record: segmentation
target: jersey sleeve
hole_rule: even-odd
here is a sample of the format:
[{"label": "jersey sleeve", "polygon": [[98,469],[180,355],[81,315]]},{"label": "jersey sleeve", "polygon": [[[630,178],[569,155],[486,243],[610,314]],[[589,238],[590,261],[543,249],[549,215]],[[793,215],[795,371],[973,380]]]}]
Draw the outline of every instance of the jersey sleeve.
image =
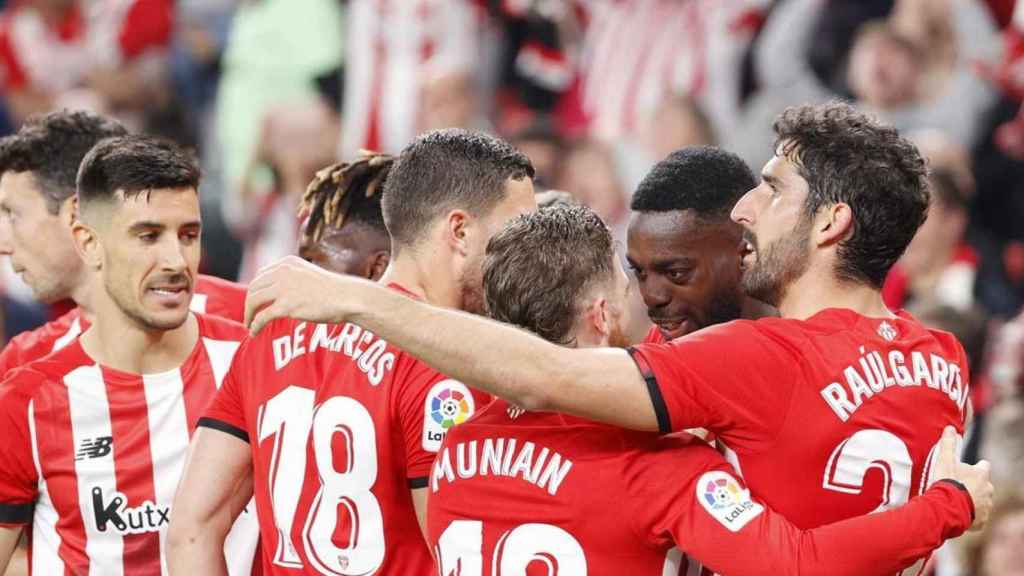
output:
[{"label": "jersey sleeve", "polygon": [[223,380],[222,384],[210,406],[196,425],[214,429],[234,436],[246,442],[250,442],[244,408],[243,381],[249,386],[254,386],[254,382],[247,377],[246,369],[253,362],[247,358],[254,348],[248,345],[252,340],[245,340],[242,344],[234,357],[230,367]]},{"label": "jersey sleeve", "polygon": [[404,369],[396,373],[396,377],[402,379],[396,389],[395,405],[404,440],[406,457],[406,472],[410,488],[426,488],[431,465],[449,429],[465,421],[491,399],[487,395],[476,393],[464,384],[441,374],[424,363],[404,355],[401,361],[409,363]]},{"label": "jersey sleeve", "polygon": [[20,357],[19,339],[15,338],[10,340],[0,353],[0,378],[7,378],[12,370],[22,365],[22,361]]},{"label": "jersey sleeve", "polygon": [[734,322],[709,328],[665,344],[645,344],[631,348],[630,353],[647,384],[662,433],[676,432],[692,428],[705,428],[731,442],[731,447],[752,447],[751,443],[773,440],[785,419],[801,362],[784,344],[759,330],[750,322]]},{"label": "jersey sleeve", "polygon": [[[939,482],[925,493],[898,509],[853,518],[811,530],[801,530],[751,495],[723,458],[708,447],[692,446],[680,451],[649,454],[636,470],[629,501],[636,503],[634,513],[645,524],[638,529],[650,542],[661,545],[674,543],[689,556],[715,571],[736,576],[776,573],[833,576],[895,573],[927,555],[945,540],[961,535],[972,523],[973,507],[968,493],[950,482]],[[651,479],[669,479],[655,482],[656,489],[643,487],[639,474],[651,484]],[[678,477],[679,470],[696,470],[690,478],[683,480]]]},{"label": "jersey sleeve", "polygon": [[31,524],[34,506],[38,494],[38,476],[32,454],[32,438],[29,421],[34,410],[30,396],[24,391],[31,388],[18,383],[42,376],[34,372],[18,371],[0,385],[0,428],[3,432],[0,436],[0,454],[4,454],[4,463],[0,468],[0,526],[11,527]]}]

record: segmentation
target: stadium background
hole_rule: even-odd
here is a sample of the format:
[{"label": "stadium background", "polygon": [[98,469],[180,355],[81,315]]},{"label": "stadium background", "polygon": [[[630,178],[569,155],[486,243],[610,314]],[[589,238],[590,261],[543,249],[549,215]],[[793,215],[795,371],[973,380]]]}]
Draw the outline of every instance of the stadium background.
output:
[{"label": "stadium background", "polygon": [[[979,424],[968,444],[967,457],[992,460],[994,481],[1008,502],[990,530],[946,551],[939,574],[1024,575],[1024,504],[1009,497],[1024,485],[1024,116],[1018,117],[1024,92],[1024,7],[1015,12],[1014,0],[144,0],[0,0],[0,134],[10,133],[31,113],[62,108],[86,108],[116,116],[135,130],[166,136],[195,149],[203,162],[204,272],[245,282],[259,267],[295,250],[298,223],[294,208],[315,170],[364,148],[395,152],[424,129],[455,126],[492,131],[520,146],[538,167],[537,188],[565,190],[600,214],[624,243],[630,193],[651,165],[674,149],[693,144],[718,144],[739,154],[757,171],[771,153],[771,119],[788,105],[847,98],[895,125],[916,141],[931,163],[937,200],[927,223],[885,286],[889,304],[907,307],[929,324],[956,332],[973,358],[973,398]],[[64,311],[36,304],[4,258],[0,275],[3,341]],[[1014,572],[983,571],[984,555],[1002,555]]]}]

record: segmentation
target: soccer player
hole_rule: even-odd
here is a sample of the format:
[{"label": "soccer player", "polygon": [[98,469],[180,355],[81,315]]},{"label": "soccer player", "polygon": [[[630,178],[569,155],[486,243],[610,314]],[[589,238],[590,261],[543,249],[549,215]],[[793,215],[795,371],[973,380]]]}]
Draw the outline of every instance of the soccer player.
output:
[{"label": "soccer player", "polygon": [[729,218],[730,210],[746,192],[756,186],[754,176],[742,159],[730,152],[710,146],[690,146],[674,152],[654,166],[637,187],[631,202],[632,214],[628,229],[627,260],[638,281],[639,291],[648,309],[648,315],[653,324],[645,342],[665,342],[708,326],[741,318],[752,319],[777,314],[769,306],[744,294],[741,287],[742,227]]},{"label": "soccer player", "polygon": [[950,334],[926,329],[907,314],[887,310],[878,289],[925,217],[928,204],[924,162],[915,147],[892,129],[842,103],[790,108],[776,120],[777,150],[762,172],[762,183],[739,200],[732,213],[747,238],[742,284],[747,294],[777,307],[782,317],[720,324],[663,345],[642,345],[627,351],[566,349],[508,326],[397,297],[372,284],[327,273],[291,258],[266,268],[252,284],[246,306],[249,329],[257,334],[270,319],[288,317],[317,321],[352,321],[450,375],[529,410],[559,411],[633,429],[669,432],[702,426],[717,435],[750,488],[802,530],[901,504],[922,490],[942,429],[950,424],[963,433],[969,382],[963,349]]},{"label": "soccer player", "polygon": [[[399,576],[431,573],[431,559],[416,518],[424,513],[427,479],[433,458],[448,430],[471,416],[482,403],[465,385],[442,374],[355,324],[319,325],[283,319],[243,344],[211,410],[201,422],[175,504],[169,563],[177,575],[217,569],[226,521],[222,512],[235,484],[252,474],[261,526],[264,574],[318,573]],[[475,312],[482,312],[482,262],[487,241],[513,217],[536,209],[530,160],[506,143],[491,136],[459,130],[443,130],[424,134],[405,148],[388,175],[382,207],[392,246],[391,262],[379,285],[404,299]]]},{"label": "soccer player", "polygon": [[[37,300],[51,303],[71,298],[78,307],[37,329],[14,337],[0,354],[0,378],[12,369],[42,357],[69,344],[91,324],[94,310],[90,300],[93,285],[89,280],[89,271],[75,252],[71,229],[74,218],[75,178],[82,159],[95,144],[105,138],[127,135],[126,129],[114,121],[91,113],[61,111],[30,118],[17,134],[0,140],[0,253],[11,257],[13,267],[32,289]],[[199,275],[195,287],[191,309],[241,321],[244,308],[244,287],[216,278]]]},{"label": "soccer player", "polygon": [[[78,178],[79,219],[73,227],[74,243],[95,283],[91,295],[95,322],[81,336],[48,357],[13,372],[0,388],[0,451],[5,456],[0,471],[0,572],[6,567],[15,542],[24,528],[31,527],[31,566],[33,574],[164,574],[167,568],[163,557],[173,495],[184,465],[190,434],[214,395],[245,332],[236,322],[189,312],[200,254],[199,167],[192,158],[171,145],[136,135],[103,140],[84,158]],[[250,513],[239,520],[239,532],[228,550],[234,574],[249,574],[258,537],[257,524]],[[231,501],[240,511],[248,494]]]},{"label": "soccer player", "polygon": [[389,155],[364,152],[361,157],[351,163],[341,162],[321,170],[310,184],[300,203],[299,212],[305,217],[300,228],[299,257],[332,272],[355,275],[372,280],[378,280],[387,267],[390,255],[390,242],[381,209],[381,199],[387,176],[395,160]]},{"label": "soccer player", "polygon": [[[957,536],[970,525],[972,496],[942,481],[903,509],[844,521],[824,528],[801,532],[749,494],[721,454],[688,436],[659,437],[649,433],[633,432],[561,414],[526,412],[500,399],[448,434],[432,470],[428,496],[428,538],[441,574],[475,575],[523,572],[530,561],[547,556],[564,573],[657,575],[682,573],[681,549],[716,572],[734,576],[774,573],[852,575],[893,573],[940,544],[943,537]],[[611,234],[594,211],[578,206],[546,209],[517,218],[489,242],[484,268],[484,288],[489,311],[494,318],[532,331],[550,342],[581,348],[614,345],[622,340],[620,326],[628,312],[629,281],[613,251]],[[955,462],[955,435],[950,432],[938,475],[951,472],[976,491],[980,509],[992,505],[988,470]],[[851,540],[870,538],[874,546],[850,547]]]}]

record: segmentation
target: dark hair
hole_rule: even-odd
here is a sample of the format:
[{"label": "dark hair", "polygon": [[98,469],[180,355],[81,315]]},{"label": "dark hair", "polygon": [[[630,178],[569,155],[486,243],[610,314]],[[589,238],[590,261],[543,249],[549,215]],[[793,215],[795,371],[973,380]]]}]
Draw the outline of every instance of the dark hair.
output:
[{"label": "dark hair", "polygon": [[890,268],[902,254],[927,215],[929,200],[926,165],[915,145],[899,135],[895,128],[881,123],[843,102],[831,102],[823,105],[792,107],[783,112],[774,123],[777,154],[793,160],[809,188],[805,209],[807,218],[811,217],[822,207],[843,202],[851,207],[854,222],[852,233],[839,244],[836,274],[843,280],[866,283],[880,289]]},{"label": "dark hair", "polygon": [[578,314],[581,297],[595,284],[612,278],[614,253],[612,237],[607,227],[592,210],[583,206],[557,205],[517,217],[489,241],[484,261],[483,283],[488,310],[493,318],[525,328],[554,343],[571,344],[570,336]]},{"label": "dark hair", "polygon": [[386,184],[382,206],[385,223],[392,239],[392,250],[397,252],[401,246],[413,245],[436,218],[454,208],[462,209],[475,216],[485,215],[505,197],[505,183],[510,178],[517,180],[534,177],[534,169],[529,159],[506,142],[487,134],[456,129],[445,129],[429,132],[417,138],[403,150],[391,171]]},{"label": "dark hair", "polygon": [[0,139],[0,174],[8,171],[32,173],[51,213],[57,214],[63,202],[76,193],[76,178],[82,159],[95,144],[104,138],[127,135],[127,130],[116,121],[89,112],[64,110],[29,117],[17,134]]},{"label": "dark hair", "polygon": [[187,188],[198,190],[200,171],[195,157],[171,142],[142,135],[131,135],[102,140],[84,157],[78,173],[77,186],[80,205],[114,200],[119,190],[126,198],[156,189]]},{"label": "dark hair", "polygon": [[346,222],[359,222],[387,235],[381,208],[381,199],[385,182],[394,162],[394,156],[364,151],[361,157],[353,162],[339,162],[319,171],[308,187],[300,203],[299,215],[308,214],[309,220],[307,228],[314,242],[321,239],[325,225],[340,230]]},{"label": "dark hair", "polygon": [[661,212],[691,210],[702,218],[727,218],[738,200],[747,192],[756,186],[756,179],[747,164],[738,156],[731,152],[713,146],[689,146],[673,152],[653,167],[640,183],[632,198],[631,209],[640,212]]}]

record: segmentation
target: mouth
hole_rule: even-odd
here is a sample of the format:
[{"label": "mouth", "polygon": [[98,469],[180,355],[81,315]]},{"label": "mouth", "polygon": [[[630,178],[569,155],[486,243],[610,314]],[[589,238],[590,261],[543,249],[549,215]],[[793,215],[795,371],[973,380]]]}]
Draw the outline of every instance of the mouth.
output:
[{"label": "mouth", "polygon": [[741,263],[741,268],[745,270],[750,268],[756,261],[757,257],[756,249],[754,243],[745,238],[742,242],[740,247]]},{"label": "mouth", "polygon": [[652,322],[661,330],[668,340],[671,340],[685,335],[693,331],[697,328],[693,321],[686,317],[673,319],[652,318]]},{"label": "mouth", "polygon": [[151,286],[146,289],[146,293],[156,298],[161,305],[169,307],[177,307],[183,303],[187,303],[191,295],[191,290],[188,283],[182,283],[178,284],[162,284]]}]

